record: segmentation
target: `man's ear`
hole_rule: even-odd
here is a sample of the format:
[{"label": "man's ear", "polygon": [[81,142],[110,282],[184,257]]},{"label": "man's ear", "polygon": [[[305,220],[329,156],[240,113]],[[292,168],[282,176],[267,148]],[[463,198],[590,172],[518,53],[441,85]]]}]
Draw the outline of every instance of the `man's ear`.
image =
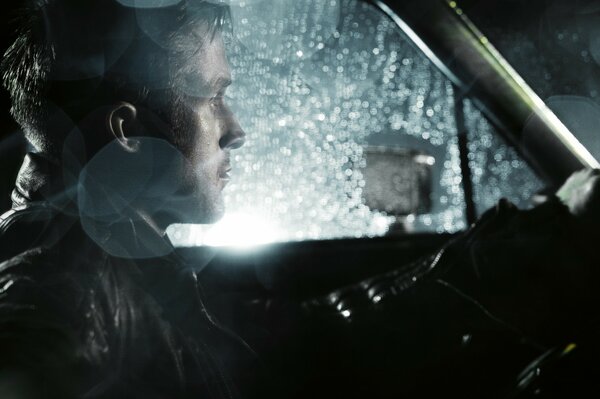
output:
[{"label": "man's ear", "polygon": [[131,136],[136,136],[137,124],[138,124],[137,115],[137,110],[135,106],[127,102],[120,102],[113,105],[107,114],[106,119],[107,128],[121,146],[128,152],[136,152],[139,147],[139,141]]}]

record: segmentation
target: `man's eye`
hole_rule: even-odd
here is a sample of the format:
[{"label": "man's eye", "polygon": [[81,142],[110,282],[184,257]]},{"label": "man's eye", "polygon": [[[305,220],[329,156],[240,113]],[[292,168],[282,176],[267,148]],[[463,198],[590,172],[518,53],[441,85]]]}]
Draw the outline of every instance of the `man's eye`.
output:
[{"label": "man's eye", "polygon": [[217,97],[213,97],[210,101],[211,106],[216,107],[222,107],[224,104],[224,97],[222,96],[215,96]]}]

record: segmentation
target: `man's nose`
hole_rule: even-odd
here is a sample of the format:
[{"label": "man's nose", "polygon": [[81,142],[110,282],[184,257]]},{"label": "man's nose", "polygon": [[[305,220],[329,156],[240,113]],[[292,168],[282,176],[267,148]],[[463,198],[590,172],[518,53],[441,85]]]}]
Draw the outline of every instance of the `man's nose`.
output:
[{"label": "man's nose", "polygon": [[243,146],[245,142],[246,133],[244,131],[241,127],[234,115],[229,115],[226,124],[227,128],[226,132],[219,141],[219,144],[222,149],[226,149],[231,150],[237,149]]}]

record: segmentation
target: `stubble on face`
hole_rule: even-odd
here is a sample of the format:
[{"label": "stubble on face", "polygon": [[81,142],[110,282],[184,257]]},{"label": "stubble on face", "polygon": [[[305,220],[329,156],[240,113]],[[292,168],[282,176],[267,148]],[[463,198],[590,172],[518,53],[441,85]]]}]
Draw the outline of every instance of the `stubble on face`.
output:
[{"label": "stubble on face", "polygon": [[228,180],[228,172],[230,168],[229,151],[221,147],[220,140],[227,131],[228,118],[224,115],[222,102],[225,89],[232,80],[221,36],[217,33],[208,40],[204,40],[201,47],[190,47],[180,54],[184,59],[174,65],[178,68],[173,74],[173,86],[170,90],[170,124],[172,128],[170,141],[182,154],[185,160],[181,176],[182,191],[176,197],[182,223],[213,223],[224,215],[224,203],[221,192]]},{"label": "stubble on face", "polygon": [[177,199],[178,209],[187,211],[182,216],[182,222],[201,223],[213,223],[222,217],[224,213],[224,202],[222,196],[222,187],[219,181],[218,176],[220,166],[226,162],[226,154],[219,149],[217,131],[209,115],[203,115],[203,109],[207,107],[200,104],[205,99],[196,99],[192,102],[188,97],[181,97],[174,101],[175,106],[173,110],[173,144],[182,153],[184,162],[181,174],[181,190]]}]

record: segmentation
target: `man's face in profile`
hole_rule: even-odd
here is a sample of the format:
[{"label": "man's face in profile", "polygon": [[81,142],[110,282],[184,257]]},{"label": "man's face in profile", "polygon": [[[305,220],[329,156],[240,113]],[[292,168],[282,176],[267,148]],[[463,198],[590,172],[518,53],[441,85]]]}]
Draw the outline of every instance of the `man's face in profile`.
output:
[{"label": "man's face in profile", "polygon": [[212,223],[222,217],[224,210],[222,191],[229,181],[231,168],[230,151],[243,145],[245,134],[224,99],[227,88],[231,83],[231,72],[227,61],[223,39],[220,32],[210,32],[204,25],[182,32],[181,36],[173,39],[173,46],[180,56],[170,66],[173,79],[169,97],[171,109],[167,111],[169,130],[166,134],[168,141],[172,143],[183,156],[185,162],[178,174],[181,179],[180,188],[169,203],[167,211],[180,223]]}]

